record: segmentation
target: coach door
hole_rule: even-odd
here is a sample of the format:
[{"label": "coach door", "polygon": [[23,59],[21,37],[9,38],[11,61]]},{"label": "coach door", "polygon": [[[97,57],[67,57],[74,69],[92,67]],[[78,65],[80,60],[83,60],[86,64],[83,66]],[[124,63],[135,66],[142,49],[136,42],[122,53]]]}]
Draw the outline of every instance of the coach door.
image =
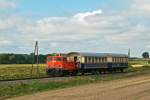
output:
[{"label": "coach door", "polygon": [[107,57],[108,68],[112,68],[113,67],[112,64],[112,57]]},{"label": "coach door", "polygon": [[77,63],[77,58],[79,57],[75,56],[74,57],[74,62]]}]

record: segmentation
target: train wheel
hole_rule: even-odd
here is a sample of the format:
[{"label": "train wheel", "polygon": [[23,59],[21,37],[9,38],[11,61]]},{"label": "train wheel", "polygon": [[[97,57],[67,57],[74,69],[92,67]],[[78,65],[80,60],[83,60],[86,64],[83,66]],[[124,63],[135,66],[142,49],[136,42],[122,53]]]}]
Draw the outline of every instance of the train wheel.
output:
[{"label": "train wheel", "polygon": [[97,75],[98,73],[98,71],[94,70],[91,72],[93,75]]},{"label": "train wheel", "polygon": [[72,77],[73,76],[76,76],[77,75],[77,71],[75,71],[71,72]]},{"label": "train wheel", "polygon": [[124,70],[122,67],[120,70],[123,74]]},{"label": "train wheel", "polygon": [[83,72],[81,72],[81,75],[85,75],[85,73]]},{"label": "train wheel", "polygon": [[62,70],[60,70],[59,73],[60,77],[61,77],[65,76],[65,72]]},{"label": "train wheel", "polygon": [[111,73],[113,73],[113,69],[109,69],[109,73],[113,74]]},{"label": "train wheel", "polygon": [[102,72],[103,71],[99,70],[99,74],[102,74]]}]

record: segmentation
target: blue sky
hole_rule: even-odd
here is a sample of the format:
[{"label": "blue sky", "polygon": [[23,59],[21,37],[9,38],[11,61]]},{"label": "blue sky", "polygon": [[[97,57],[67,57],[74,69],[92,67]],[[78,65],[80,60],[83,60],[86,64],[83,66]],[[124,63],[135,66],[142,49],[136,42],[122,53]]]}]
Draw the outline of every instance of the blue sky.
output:
[{"label": "blue sky", "polygon": [[62,0],[64,1],[56,0],[25,0],[21,0],[19,3],[18,10],[17,8],[17,13],[24,15],[33,14],[31,15],[40,16],[63,16],[72,15],[79,12],[84,12],[96,10],[100,8],[102,8],[106,9],[111,7],[111,8],[119,10],[125,8],[126,8],[127,1],[113,0]]},{"label": "blue sky", "polygon": [[142,52],[150,50],[150,41],[149,43],[150,35],[150,28],[149,30],[150,22],[149,18],[150,16],[150,1],[146,0],[1,0],[0,3],[0,53],[30,53],[33,51],[33,47],[36,40],[38,40],[40,45],[40,53],[65,52],[74,51],[97,52],[108,52],[123,53],[127,53],[130,47],[132,56],[141,56]]}]

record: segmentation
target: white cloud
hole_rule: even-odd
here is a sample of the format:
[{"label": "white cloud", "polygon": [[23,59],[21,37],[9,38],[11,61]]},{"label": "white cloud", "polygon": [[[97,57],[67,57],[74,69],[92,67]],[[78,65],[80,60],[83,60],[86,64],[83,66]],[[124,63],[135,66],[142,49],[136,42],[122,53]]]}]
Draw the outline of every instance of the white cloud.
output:
[{"label": "white cloud", "polygon": [[14,2],[6,0],[0,0],[0,9],[7,9],[16,8],[16,4]]},{"label": "white cloud", "polygon": [[146,27],[139,25],[135,25],[137,26],[132,26],[131,28],[126,31],[119,34],[107,36],[105,38],[109,41],[111,41],[118,44],[128,44],[133,42],[133,41],[137,43],[140,42],[144,43],[143,42],[145,41],[146,43],[150,37],[148,34],[150,31],[150,29],[147,27]]},{"label": "white cloud", "polygon": [[0,41],[0,47],[11,45],[12,45],[12,42],[6,39],[7,38],[2,38],[1,36]]},{"label": "white cloud", "polygon": [[130,15],[134,16],[138,15],[139,16],[150,16],[150,1],[148,0],[133,0],[131,7],[130,7],[128,12],[126,13],[130,13]]},{"label": "white cloud", "polygon": [[[117,13],[114,13],[110,15],[106,15],[102,10],[98,10],[91,12],[86,12],[74,14],[73,16],[65,17],[46,17],[35,20],[32,19],[27,17],[10,16],[2,19],[1,17],[0,22],[0,36],[7,37],[6,41],[2,43],[0,43],[2,45],[9,44],[8,40],[12,42],[12,44],[15,40],[15,45],[22,46],[26,46],[23,48],[30,49],[26,47],[32,47],[33,44],[35,40],[39,40],[41,43],[41,49],[46,52],[48,53],[49,49],[55,52],[59,48],[61,52],[68,51],[76,51],[74,50],[81,51],[90,51],[90,50],[95,52],[106,51],[111,52],[115,51],[119,51],[123,52],[129,48],[129,47],[133,47],[131,49],[137,48],[139,47],[144,49],[148,49],[149,47],[150,31],[149,26],[150,24],[146,24],[148,20],[143,17],[144,16],[149,16],[149,2],[145,2],[146,0],[141,1],[139,0],[134,0],[132,5],[126,11]],[[14,36],[10,36],[8,35],[13,35]],[[140,20],[139,18],[140,15]]]},{"label": "white cloud", "polygon": [[86,18],[91,17],[98,15],[100,15],[104,12],[100,9],[92,12],[79,13],[73,16],[73,19],[76,21],[80,21],[83,25],[84,21],[85,23],[86,21],[85,22]]}]

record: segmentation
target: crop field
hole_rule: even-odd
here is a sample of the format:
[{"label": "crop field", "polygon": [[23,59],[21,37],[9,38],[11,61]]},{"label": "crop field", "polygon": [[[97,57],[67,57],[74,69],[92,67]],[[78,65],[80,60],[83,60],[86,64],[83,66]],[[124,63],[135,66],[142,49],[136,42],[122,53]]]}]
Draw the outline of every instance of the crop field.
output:
[{"label": "crop field", "polygon": [[[1,63],[0,68],[0,80],[15,79],[25,78],[29,78],[31,77],[31,73],[32,65],[30,64],[11,64],[5,65],[7,64],[2,65]],[[40,77],[45,77],[46,75],[45,70],[45,66],[47,65],[43,64],[39,64],[39,67]],[[130,61],[129,64],[129,66],[133,64],[143,64],[145,66],[150,66],[150,64],[146,61]],[[37,69],[35,64],[33,68],[32,78],[33,77],[37,77]],[[130,68],[126,70],[129,71],[133,71],[138,70],[140,69],[134,69]],[[143,67],[142,69],[144,69]]]},{"label": "crop field", "polygon": [[129,64],[139,64],[146,65],[150,65],[150,61],[146,60],[136,60],[134,61],[135,60],[131,61],[130,60]]},{"label": "crop field", "polygon": [[[0,80],[15,79],[25,78],[29,78],[31,77],[31,73],[32,65],[30,64],[9,64],[7,65],[3,64],[5,65],[0,65]],[[42,77],[46,76],[45,70],[45,66],[44,64],[40,64],[39,67],[40,77]],[[34,65],[33,70],[32,77],[36,77],[37,75],[37,69],[36,65]]]}]

